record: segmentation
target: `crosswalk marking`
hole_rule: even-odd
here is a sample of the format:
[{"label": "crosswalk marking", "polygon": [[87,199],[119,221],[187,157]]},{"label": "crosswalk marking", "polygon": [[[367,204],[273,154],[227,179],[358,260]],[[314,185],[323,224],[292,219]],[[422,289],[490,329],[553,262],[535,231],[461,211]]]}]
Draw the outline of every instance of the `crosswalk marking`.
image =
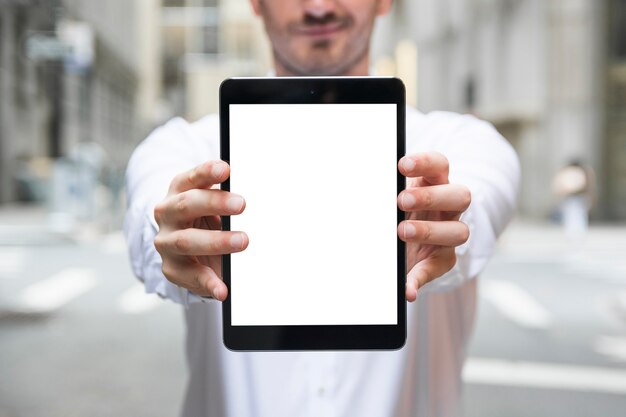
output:
[{"label": "crosswalk marking", "polygon": [[626,362],[626,337],[601,336],[595,340],[593,346],[594,350],[598,353],[606,356],[610,358],[615,361]]},{"label": "crosswalk marking", "polygon": [[11,278],[21,271],[22,271],[26,262],[27,252],[24,248],[11,248],[9,249],[0,249],[0,278]]},{"label": "crosswalk marking", "polygon": [[480,292],[481,296],[487,300],[505,316],[519,325],[525,327],[538,329],[547,328],[553,323],[552,315],[527,292],[517,285],[508,281],[490,279],[481,282]]},{"label": "crosswalk marking", "polygon": [[626,394],[626,370],[619,370],[606,368],[531,362],[481,358],[471,358],[466,362],[463,372],[463,378],[466,383],[472,384],[499,385],[519,387],[529,387],[543,389],[554,389],[575,391],[596,392],[619,394]]},{"label": "crosswalk marking", "polygon": [[618,294],[617,293],[616,302],[616,308],[626,316],[626,291],[623,291]]},{"label": "crosswalk marking", "polygon": [[50,311],[56,309],[93,288],[97,282],[95,271],[91,269],[81,268],[67,268],[48,278],[26,287],[18,297],[18,306],[23,309],[33,311]]},{"label": "crosswalk marking", "polygon": [[162,301],[154,294],[146,294],[143,285],[139,284],[136,284],[120,295],[117,302],[118,307],[123,313],[134,314],[144,313],[162,305]]}]

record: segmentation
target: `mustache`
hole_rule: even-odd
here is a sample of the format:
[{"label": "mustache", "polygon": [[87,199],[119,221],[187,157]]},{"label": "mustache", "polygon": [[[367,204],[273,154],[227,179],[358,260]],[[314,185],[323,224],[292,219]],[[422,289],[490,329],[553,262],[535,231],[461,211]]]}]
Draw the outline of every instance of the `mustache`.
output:
[{"label": "mustache", "polygon": [[340,20],[338,16],[334,13],[327,13],[321,16],[316,16],[309,14],[305,14],[302,24],[306,25],[322,25],[336,22]]},{"label": "mustache", "polygon": [[308,13],[304,15],[302,21],[295,23],[293,23],[290,25],[292,29],[303,28],[307,28],[326,25],[333,24],[344,27],[350,26],[353,22],[353,19],[349,16],[340,16],[335,13],[331,12],[325,14],[321,16],[316,16]]}]

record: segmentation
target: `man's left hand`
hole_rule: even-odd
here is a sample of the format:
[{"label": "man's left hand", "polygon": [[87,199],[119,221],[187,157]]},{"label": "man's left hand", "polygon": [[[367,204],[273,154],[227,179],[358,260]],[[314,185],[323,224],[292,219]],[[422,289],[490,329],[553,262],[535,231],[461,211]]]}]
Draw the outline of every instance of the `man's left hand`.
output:
[{"label": "man's left hand", "polygon": [[448,183],[449,165],[446,156],[436,152],[426,152],[405,156],[399,161],[399,169],[401,174],[407,177],[407,187],[398,195],[398,207],[406,213],[406,219],[398,226],[398,236],[407,243],[407,266],[406,297],[408,301],[414,301],[417,297],[417,290],[429,282],[441,276],[453,268],[456,262],[455,247],[465,243],[469,237],[469,227],[458,219],[471,203],[471,193],[467,187]]}]

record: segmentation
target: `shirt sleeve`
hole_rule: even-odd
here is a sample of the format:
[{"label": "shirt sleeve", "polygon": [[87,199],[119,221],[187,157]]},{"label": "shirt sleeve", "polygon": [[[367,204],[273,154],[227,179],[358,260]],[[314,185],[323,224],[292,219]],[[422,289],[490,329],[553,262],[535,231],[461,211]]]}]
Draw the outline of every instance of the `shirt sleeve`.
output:
[{"label": "shirt sleeve", "polygon": [[456,287],[465,281],[476,277],[484,269],[495,250],[497,239],[515,214],[520,177],[520,167],[518,157],[509,142],[499,134],[493,126],[472,116],[441,112],[433,112],[417,120],[414,126],[407,125],[407,153],[429,150],[439,151],[447,157],[450,165],[449,182],[466,185],[470,190],[472,197],[470,207],[461,215],[461,220],[469,226],[470,236],[467,242],[456,249],[457,263],[453,269],[424,287],[424,291],[440,291]]},{"label": "shirt sleeve", "polygon": [[127,242],[132,269],[137,278],[143,282],[147,293],[155,293],[162,297],[184,305],[201,298],[168,281],[162,273],[162,260],[154,245],[154,239],[158,231],[158,226],[154,218],[154,206],[165,197],[172,179],[178,174],[188,170],[210,159],[219,159],[218,130],[217,116],[210,116],[192,125],[179,118],[174,119],[154,131],[135,149],[129,161],[126,172],[127,209],[124,224],[124,231]]}]

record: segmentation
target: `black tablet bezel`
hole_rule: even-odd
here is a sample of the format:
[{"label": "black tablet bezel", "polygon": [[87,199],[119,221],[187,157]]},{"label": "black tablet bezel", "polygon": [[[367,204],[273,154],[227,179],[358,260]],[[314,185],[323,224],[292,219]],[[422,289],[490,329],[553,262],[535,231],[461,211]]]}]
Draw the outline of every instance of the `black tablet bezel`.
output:
[{"label": "black tablet bezel", "polygon": [[[354,104],[364,103],[373,104],[388,103],[397,105],[397,161],[405,154],[405,91],[403,83],[398,78],[386,77],[313,77],[293,78],[281,77],[277,78],[233,78],[225,80],[220,86],[220,133],[221,159],[230,163],[230,146],[229,105],[234,104],[318,104],[331,103]],[[406,266],[405,243],[397,238],[397,325],[340,325],[240,326],[231,326],[231,293],[223,303],[223,334],[225,347],[233,351],[294,350],[388,350],[402,348],[406,339],[406,311],[405,290]],[[225,254],[222,258],[222,275],[230,291],[231,256]],[[405,188],[405,178],[397,172],[397,194]],[[230,230],[230,217],[225,215],[222,219],[222,230]],[[397,224],[404,220],[404,212],[397,208]],[[230,190],[230,180],[221,184],[222,190]]]}]

